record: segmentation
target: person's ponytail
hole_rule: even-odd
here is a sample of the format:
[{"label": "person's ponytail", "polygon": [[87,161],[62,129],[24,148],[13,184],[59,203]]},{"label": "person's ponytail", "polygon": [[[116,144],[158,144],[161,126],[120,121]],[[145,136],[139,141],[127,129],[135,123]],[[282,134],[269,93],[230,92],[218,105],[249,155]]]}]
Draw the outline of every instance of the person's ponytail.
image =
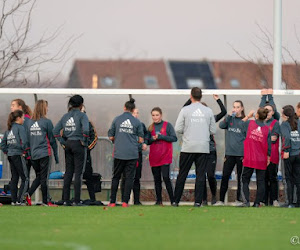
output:
[{"label": "person's ponytail", "polygon": [[17,110],[12,112],[11,112],[8,117],[7,126],[8,130],[11,130],[12,126],[12,125],[16,120],[16,119],[20,117],[20,119],[23,115],[25,113],[21,110]]},{"label": "person's ponytail", "polygon": [[130,99],[130,100],[125,103],[125,107],[127,111],[132,112],[135,108],[136,107],[135,104],[135,99],[131,98]]},{"label": "person's ponytail", "polygon": [[291,105],[287,105],[283,107],[283,114],[289,118],[287,120],[291,127],[292,131],[294,131],[298,129],[298,118],[296,114],[293,106]]}]

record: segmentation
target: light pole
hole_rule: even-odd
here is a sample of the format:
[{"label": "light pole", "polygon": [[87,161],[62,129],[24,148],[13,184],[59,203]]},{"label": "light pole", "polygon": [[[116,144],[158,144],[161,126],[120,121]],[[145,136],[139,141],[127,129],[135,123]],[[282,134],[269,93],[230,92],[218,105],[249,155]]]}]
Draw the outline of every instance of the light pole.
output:
[{"label": "light pole", "polygon": [[282,56],[282,0],[274,0],[273,15],[273,35],[274,46],[273,51],[274,56],[273,59],[273,89],[281,89],[282,87],[282,66],[281,62]]}]

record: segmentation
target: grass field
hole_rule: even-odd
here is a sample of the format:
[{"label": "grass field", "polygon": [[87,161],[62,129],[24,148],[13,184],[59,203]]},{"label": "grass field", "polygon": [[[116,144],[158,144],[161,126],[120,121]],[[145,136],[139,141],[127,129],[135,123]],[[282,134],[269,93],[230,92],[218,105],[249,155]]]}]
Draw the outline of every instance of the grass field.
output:
[{"label": "grass field", "polygon": [[174,207],[140,206],[132,206],[128,208],[86,207],[21,207],[1,206],[0,211],[0,249],[73,249],[78,250],[101,249],[282,249],[300,249],[300,245],[293,246],[290,242],[291,236],[300,236],[300,209],[289,209],[268,207],[256,208],[214,207],[206,207],[196,208],[189,206]]}]

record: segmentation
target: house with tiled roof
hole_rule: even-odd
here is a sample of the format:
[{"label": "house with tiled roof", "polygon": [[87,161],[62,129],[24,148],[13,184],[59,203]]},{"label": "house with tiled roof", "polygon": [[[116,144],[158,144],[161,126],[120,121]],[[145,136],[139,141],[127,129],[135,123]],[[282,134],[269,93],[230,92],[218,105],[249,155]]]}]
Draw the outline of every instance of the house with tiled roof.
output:
[{"label": "house with tiled roof", "polygon": [[[232,62],[212,61],[213,75],[218,89],[251,89],[272,88],[273,84],[273,65],[269,64],[265,64],[246,62]],[[295,64],[284,64],[282,67],[282,88],[293,89],[300,89],[300,67]]]},{"label": "house with tiled roof", "polygon": [[76,60],[72,69],[68,83],[68,88],[114,88],[137,89],[170,89],[174,88],[166,63],[162,60]]}]

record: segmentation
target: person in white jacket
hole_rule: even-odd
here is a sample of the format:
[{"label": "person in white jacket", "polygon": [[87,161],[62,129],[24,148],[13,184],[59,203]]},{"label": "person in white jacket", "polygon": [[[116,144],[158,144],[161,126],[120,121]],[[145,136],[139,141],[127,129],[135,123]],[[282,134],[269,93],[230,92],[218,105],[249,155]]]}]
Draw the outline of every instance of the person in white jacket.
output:
[{"label": "person in white jacket", "polygon": [[209,149],[210,135],[216,133],[216,127],[214,115],[211,109],[201,104],[202,93],[201,88],[195,87],[191,89],[191,100],[192,104],[183,108],[180,112],[175,125],[175,130],[177,134],[182,134],[182,139],[183,141],[180,155],[179,172],[176,183],[175,191],[174,195],[176,199],[172,206],[178,206],[182,195],[186,179],[186,178],[193,163],[195,163],[196,169],[195,198],[195,202],[194,206],[199,207],[201,206],[203,195],[206,170],[206,165],[207,157],[210,151]]}]

